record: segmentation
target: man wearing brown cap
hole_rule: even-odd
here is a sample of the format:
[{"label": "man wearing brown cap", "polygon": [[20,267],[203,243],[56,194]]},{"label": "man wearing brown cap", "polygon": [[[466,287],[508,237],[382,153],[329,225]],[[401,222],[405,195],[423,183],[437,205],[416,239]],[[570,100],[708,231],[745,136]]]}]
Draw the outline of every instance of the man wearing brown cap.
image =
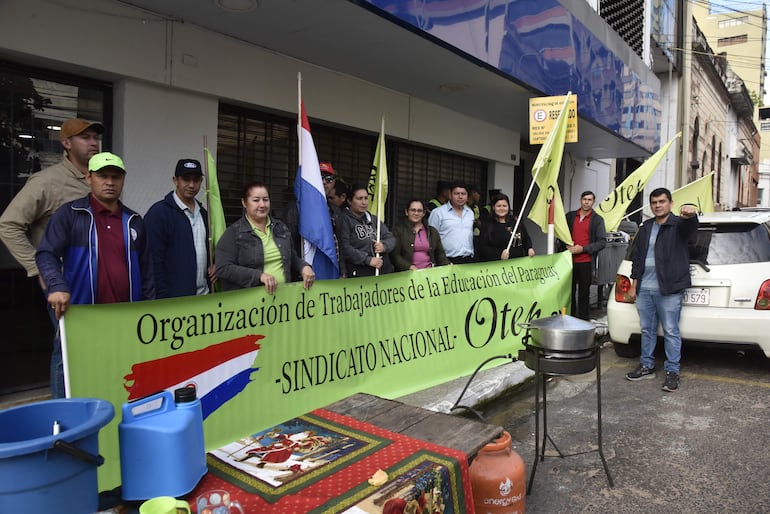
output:
[{"label": "man wearing brown cap", "polygon": [[35,260],[35,250],[41,239],[47,224],[53,212],[66,202],[82,197],[90,192],[90,188],[86,181],[89,159],[101,150],[101,136],[105,129],[100,123],[80,119],[68,119],[61,125],[60,140],[65,152],[64,157],[61,162],[31,175],[17,195],[13,198],[0,218],[0,237],[16,260],[24,267],[29,278],[39,275]]},{"label": "man wearing brown cap", "polygon": [[[0,217],[0,238],[13,256],[25,269],[28,277],[37,277],[45,296],[47,296],[45,285],[39,277],[39,272],[35,260],[35,252],[42,238],[49,220],[54,212],[64,203],[82,197],[91,191],[86,179],[89,159],[101,150],[101,136],[104,131],[103,125],[97,122],[74,118],[64,121],[59,134],[64,153],[63,161],[31,175]],[[52,365],[51,376],[52,394],[54,398],[63,397],[65,391],[56,389],[61,380],[55,378],[56,372]],[[54,326],[58,327],[53,311],[49,309]],[[58,336],[54,341],[54,352],[58,351]]]},{"label": "man wearing brown cap", "polygon": [[[151,254],[144,225],[140,215],[119,202],[125,179],[125,167],[121,158],[109,152],[95,154],[89,161],[87,180],[91,192],[85,196],[63,204],[52,216],[36,253],[36,263],[48,291],[47,300],[57,319],[61,318],[72,304],[99,304],[140,301],[154,299],[155,295]],[[63,373],[58,384],[63,388]]]},{"label": "man wearing brown cap", "polygon": [[194,159],[181,159],[177,163],[172,179],[176,189],[168,193],[165,198],[151,206],[144,218],[153,257],[154,274],[157,298],[167,298],[208,294],[212,283],[215,279],[214,265],[210,263],[209,249],[207,244],[209,231],[207,213],[196,197],[202,186],[203,172],[200,162]]}]

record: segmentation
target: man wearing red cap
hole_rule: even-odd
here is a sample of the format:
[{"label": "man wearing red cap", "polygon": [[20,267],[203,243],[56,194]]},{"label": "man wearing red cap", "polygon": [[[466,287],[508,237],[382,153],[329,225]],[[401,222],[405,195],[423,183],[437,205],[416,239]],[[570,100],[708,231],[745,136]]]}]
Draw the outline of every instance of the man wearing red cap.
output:
[{"label": "man wearing red cap", "polygon": [[336,182],[336,175],[331,163],[325,162],[319,162],[319,168],[321,173],[325,194],[328,195],[334,187]]},{"label": "man wearing red cap", "polygon": [[[319,162],[319,167],[321,174],[324,189],[324,193],[327,199],[327,205],[332,223],[334,241],[337,252],[340,279],[346,277],[346,271],[344,260],[340,256],[336,232],[336,221],[341,212],[341,207],[331,201],[330,195],[334,194],[337,183],[337,179],[335,171],[331,163],[327,162]],[[299,225],[299,214],[296,202],[291,202],[284,211],[282,219],[290,229],[295,250],[300,255],[304,254],[298,227]]]},{"label": "man wearing red cap", "polygon": [[340,278],[345,278],[347,274],[344,260],[340,254],[336,231],[337,220],[344,207],[332,201],[331,196],[337,196],[337,179],[335,171],[330,163],[326,162],[319,162],[319,166],[321,173],[325,194],[327,198],[327,205],[332,223],[333,234],[337,255],[339,272]]},{"label": "man wearing red cap", "polygon": [[[104,131],[103,125],[97,122],[74,118],[66,120],[62,125],[59,136],[64,150],[64,156],[61,162],[33,174],[27,180],[24,186],[12,200],[0,218],[0,238],[13,256],[25,269],[28,277],[37,277],[45,296],[47,296],[46,287],[40,278],[38,268],[35,262],[35,252],[42,238],[49,220],[54,212],[65,203],[87,195],[91,189],[86,180],[89,159],[101,150],[101,136]],[[60,391],[56,386],[62,381],[54,377],[61,369],[57,373],[52,362],[51,379],[52,394],[54,398],[64,397],[63,387]],[[54,326],[58,328],[58,323],[49,309]],[[54,341],[54,352],[57,352],[58,336]]]}]

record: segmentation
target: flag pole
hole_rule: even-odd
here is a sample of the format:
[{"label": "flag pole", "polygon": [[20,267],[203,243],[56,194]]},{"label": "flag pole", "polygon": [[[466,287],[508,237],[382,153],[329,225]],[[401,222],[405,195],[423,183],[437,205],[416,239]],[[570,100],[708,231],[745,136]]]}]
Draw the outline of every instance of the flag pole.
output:
[{"label": "flag pole", "polygon": [[[298,166],[300,170],[302,166],[302,113],[301,72],[297,72],[297,97],[298,101],[297,114],[297,127],[298,149]],[[305,247],[305,240],[301,234],[299,238],[300,246],[299,250],[303,260],[307,259],[307,255]],[[298,198],[295,198],[295,203],[297,207],[297,223],[299,224],[299,207]],[[299,233],[299,227],[298,225],[297,230]]]},{"label": "flag pole", "polygon": [[[377,192],[377,212],[378,222],[383,218],[382,217],[382,211],[383,207],[382,202],[382,181],[379,173],[381,173],[383,168],[382,163],[384,156],[384,149],[382,148],[379,155],[378,169]],[[384,115],[381,119],[381,129],[380,136],[383,140],[383,147],[384,147]],[[380,224],[378,223],[377,229],[377,240],[380,241],[381,231]]]},{"label": "flag pole", "polygon": [[[206,189],[205,193],[207,210],[208,242],[207,240],[208,248],[208,262],[209,268],[213,263],[214,253],[213,242],[212,221],[210,189],[208,159],[206,154],[207,146],[207,136],[203,134],[204,157],[203,155],[204,170],[206,178]],[[207,274],[208,276],[208,269]]]},{"label": "flag pole", "polygon": [[[377,164],[376,176],[377,178],[377,224],[376,241],[380,242],[381,236],[382,204],[382,181],[380,175],[383,168],[382,163],[384,156],[384,148],[383,148],[379,148],[379,160]],[[384,146],[384,115],[381,119],[381,131],[379,136],[382,140]],[[375,276],[379,276],[380,272],[380,268],[375,268]],[[375,257],[380,258],[380,253],[377,252]]]},{"label": "flag pole", "polygon": [[536,184],[536,178],[539,173],[541,168],[538,168],[535,174],[529,187],[520,211],[513,228],[511,237],[506,248],[507,251],[509,251],[513,241],[514,237],[518,230],[525,209],[535,184]]},{"label": "flag pole", "polygon": [[301,149],[302,141],[301,133],[302,125],[302,107],[301,84],[301,72],[298,72],[297,77],[298,104],[297,111],[297,126],[298,148],[298,165],[301,166],[302,164],[302,147]]}]

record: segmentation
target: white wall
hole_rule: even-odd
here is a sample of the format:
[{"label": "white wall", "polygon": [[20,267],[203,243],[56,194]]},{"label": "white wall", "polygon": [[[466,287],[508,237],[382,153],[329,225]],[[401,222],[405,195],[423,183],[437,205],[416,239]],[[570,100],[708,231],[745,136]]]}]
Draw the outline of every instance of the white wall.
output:
[{"label": "white wall", "polygon": [[[514,183],[514,166],[497,162],[492,162],[489,167],[488,182],[488,189],[500,189],[502,193],[506,194],[509,198],[513,198],[514,189],[526,187],[526,185]],[[487,201],[491,200],[487,197]]]},{"label": "white wall", "polygon": [[167,87],[131,80],[121,80],[115,87],[115,115],[113,128],[116,136],[115,152],[122,156],[127,167],[127,178],[123,197],[126,204],[141,213],[173,188],[172,177],[176,163],[181,158],[195,158],[204,163],[203,145],[204,135],[210,148],[216,156],[216,142],[218,103],[216,98],[171,89]]},{"label": "white wall", "polygon": [[[585,191],[594,191],[597,205],[609,194],[611,161],[607,160],[591,160],[590,164],[586,159],[565,155],[565,168],[570,172],[565,175],[565,183],[562,194],[565,211],[575,210],[580,207],[580,194]],[[574,166],[574,170],[570,170],[570,166]]]}]

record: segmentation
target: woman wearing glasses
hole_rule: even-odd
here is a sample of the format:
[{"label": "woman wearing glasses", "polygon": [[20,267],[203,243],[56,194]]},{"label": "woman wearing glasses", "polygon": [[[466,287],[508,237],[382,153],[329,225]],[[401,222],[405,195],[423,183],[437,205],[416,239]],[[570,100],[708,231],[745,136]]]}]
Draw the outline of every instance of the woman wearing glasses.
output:
[{"label": "woman wearing glasses", "polygon": [[437,230],[425,223],[425,215],[426,211],[424,203],[418,199],[412,199],[407,204],[405,211],[406,218],[404,222],[397,225],[392,229],[396,240],[396,244],[391,256],[396,271],[415,270],[450,264],[450,262],[446,256]]}]

